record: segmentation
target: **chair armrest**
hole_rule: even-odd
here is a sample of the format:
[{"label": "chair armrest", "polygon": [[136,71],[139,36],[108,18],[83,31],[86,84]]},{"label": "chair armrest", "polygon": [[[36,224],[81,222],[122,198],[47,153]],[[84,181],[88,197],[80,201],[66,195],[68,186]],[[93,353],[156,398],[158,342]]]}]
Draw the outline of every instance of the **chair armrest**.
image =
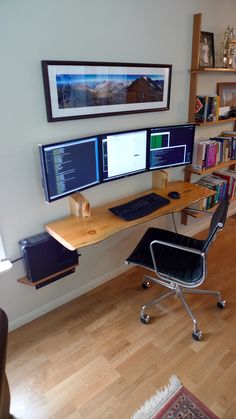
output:
[{"label": "chair armrest", "polygon": [[166,242],[159,240],[155,240],[150,243],[150,246],[151,250],[154,243],[155,245],[155,243],[170,247],[174,248],[188,252],[197,254],[201,256],[202,257],[204,257],[204,252],[200,250],[192,248],[185,246],[172,243],[168,242]]}]

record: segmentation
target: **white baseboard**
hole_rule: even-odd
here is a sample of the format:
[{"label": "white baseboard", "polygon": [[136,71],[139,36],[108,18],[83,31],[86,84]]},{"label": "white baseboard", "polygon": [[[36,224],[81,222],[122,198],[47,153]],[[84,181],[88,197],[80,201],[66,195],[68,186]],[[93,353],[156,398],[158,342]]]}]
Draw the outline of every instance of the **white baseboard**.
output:
[{"label": "white baseboard", "polygon": [[124,264],[118,268],[84,285],[79,288],[68,293],[55,300],[51,301],[51,302],[32,311],[9,323],[9,331],[16,329],[33,320],[43,315],[64,304],[82,295],[117,276],[132,268],[129,266]]}]

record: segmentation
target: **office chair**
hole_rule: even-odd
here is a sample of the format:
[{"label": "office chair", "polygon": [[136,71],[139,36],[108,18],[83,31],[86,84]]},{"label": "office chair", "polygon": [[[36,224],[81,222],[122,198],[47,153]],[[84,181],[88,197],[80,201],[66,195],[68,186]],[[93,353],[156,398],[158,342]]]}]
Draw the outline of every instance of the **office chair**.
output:
[{"label": "office chair", "polygon": [[172,295],[178,296],[191,318],[193,323],[193,328],[192,337],[196,340],[201,340],[202,336],[202,332],[198,329],[197,321],[186,301],[184,293],[206,294],[216,296],[218,301],[216,305],[220,308],[224,308],[226,303],[221,297],[221,293],[217,291],[201,290],[194,289],[203,283],[206,277],[207,271],[207,253],[211,244],[215,238],[218,231],[222,229],[226,220],[229,202],[228,197],[221,200],[216,210],[212,215],[208,236],[205,240],[201,240],[158,228],[149,228],[129,257],[127,258],[126,263],[138,265],[146,268],[156,273],[156,277],[145,275],[143,281],[143,288],[148,287],[149,281],[171,289],[157,298],[144,305],[141,310],[140,317],[141,322],[146,323],[150,322],[150,316],[145,313],[146,309],[155,304]]}]

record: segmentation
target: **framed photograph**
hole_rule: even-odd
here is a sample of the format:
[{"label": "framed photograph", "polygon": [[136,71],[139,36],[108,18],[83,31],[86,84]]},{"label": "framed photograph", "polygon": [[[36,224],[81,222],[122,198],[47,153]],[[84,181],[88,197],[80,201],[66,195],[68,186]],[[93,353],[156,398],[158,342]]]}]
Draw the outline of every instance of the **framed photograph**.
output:
[{"label": "framed photograph", "polygon": [[200,48],[199,63],[199,67],[215,67],[215,63],[214,42],[214,34],[210,32],[201,32],[200,37]]},{"label": "framed photograph", "polygon": [[236,109],[236,82],[226,82],[224,83],[217,83],[217,93],[219,97],[219,103],[220,107],[227,107]]},{"label": "framed photograph", "polygon": [[170,96],[172,65],[137,64],[123,63],[89,62],[42,61],[42,66],[47,116],[49,122],[80,118],[85,118],[142,112],[148,112],[168,110],[170,102]]},{"label": "framed photograph", "polygon": [[233,50],[233,54],[232,61],[233,59],[232,66],[234,68],[236,68],[236,40],[231,40],[230,44],[231,44]]}]

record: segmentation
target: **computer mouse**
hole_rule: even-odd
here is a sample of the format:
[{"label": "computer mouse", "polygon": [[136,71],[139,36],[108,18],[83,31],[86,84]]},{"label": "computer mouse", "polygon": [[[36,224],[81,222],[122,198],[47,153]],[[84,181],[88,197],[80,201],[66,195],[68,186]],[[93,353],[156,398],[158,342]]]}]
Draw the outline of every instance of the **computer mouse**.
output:
[{"label": "computer mouse", "polygon": [[181,194],[179,192],[175,191],[172,191],[168,193],[168,196],[174,199],[180,199],[181,198]]}]

